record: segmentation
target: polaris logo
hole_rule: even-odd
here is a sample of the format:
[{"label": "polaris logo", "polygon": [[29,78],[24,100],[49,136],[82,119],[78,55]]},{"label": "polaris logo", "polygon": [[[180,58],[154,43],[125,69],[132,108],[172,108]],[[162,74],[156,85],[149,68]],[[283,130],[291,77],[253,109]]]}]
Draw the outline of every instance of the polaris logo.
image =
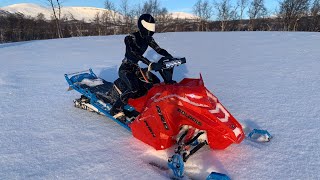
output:
[{"label": "polaris logo", "polygon": [[144,120],[144,122],[149,131],[153,137],[156,137],[155,133],[153,131],[146,120]]},{"label": "polaris logo", "polygon": [[202,125],[202,123],[190,115],[188,114],[184,111],[179,108],[178,107],[178,112],[179,112],[186,117],[194,122],[200,126]]},{"label": "polaris logo", "polygon": [[169,130],[169,128],[165,119],[163,115],[159,106],[156,106],[158,114],[166,130]]}]

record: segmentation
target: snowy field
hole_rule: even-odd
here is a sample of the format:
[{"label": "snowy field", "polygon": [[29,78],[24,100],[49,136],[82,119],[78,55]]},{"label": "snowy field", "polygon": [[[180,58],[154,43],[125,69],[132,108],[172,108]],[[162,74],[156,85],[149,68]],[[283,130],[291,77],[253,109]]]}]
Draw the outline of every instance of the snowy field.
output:
[{"label": "snowy field", "polygon": [[[261,144],[246,140],[223,151],[213,151],[208,148],[204,148],[189,159],[186,169],[192,174],[201,173],[197,179],[203,179],[212,171],[225,173],[235,180],[258,179],[320,179],[320,57],[320,33],[251,32],[216,32],[212,33],[172,33],[156,34],[155,38],[161,46],[176,56],[186,56],[187,64],[176,69],[175,79],[180,80],[184,77],[198,77],[201,71],[206,85],[242,124],[254,128],[268,129],[274,137],[271,142]],[[73,107],[73,99],[78,98],[80,94],[74,91],[66,92],[68,86],[63,74],[87,69],[91,67],[98,76],[110,81],[117,77],[117,69],[124,55],[124,35],[119,36],[75,38],[0,44],[0,179],[169,179],[149,164],[148,161],[157,161],[166,163],[166,158],[174,153],[172,148],[165,151],[157,151],[137,140],[126,130],[105,117]],[[154,61],[157,57],[151,49],[145,55]]]}]

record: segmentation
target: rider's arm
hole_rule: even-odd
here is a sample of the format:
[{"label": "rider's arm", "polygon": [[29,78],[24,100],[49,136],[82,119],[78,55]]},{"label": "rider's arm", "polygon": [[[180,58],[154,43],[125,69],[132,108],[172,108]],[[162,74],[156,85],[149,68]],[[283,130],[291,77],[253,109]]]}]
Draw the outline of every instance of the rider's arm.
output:
[{"label": "rider's arm", "polygon": [[134,37],[133,37],[129,35],[130,36],[126,36],[124,42],[125,40],[125,44],[129,50],[132,55],[139,59],[144,63],[147,65],[149,65],[151,62],[149,60],[138,53],[137,52],[139,49],[134,41]]},{"label": "rider's arm", "polygon": [[150,37],[149,42],[149,46],[152,48],[159,54],[166,57],[171,57],[173,56],[164,49],[160,48],[160,46],[155,42],[154,38]]}]

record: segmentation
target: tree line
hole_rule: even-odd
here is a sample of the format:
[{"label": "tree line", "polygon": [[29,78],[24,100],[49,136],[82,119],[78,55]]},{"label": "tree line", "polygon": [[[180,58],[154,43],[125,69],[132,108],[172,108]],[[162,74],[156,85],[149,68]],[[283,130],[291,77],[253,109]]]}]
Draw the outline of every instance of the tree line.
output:
[{"label": "tree line", "polygon": [[10,13],[0,10],[0,43],[33,40],[71,37],[86,36],[95,36],[121,34],[126,34],[136,30],[136,20],[139,15],[146,13],[152,14],[156,18],[157,24],[157,32],[197,31],[313,31],[320,32],[320,0],[280,0],[276,9],[270,11],[266,8],[264,0],[237,0],[236,2],[231,0],[216,0],[212,1],[206,0],[198,0],[193,6],[193,14],[199,18],[187,19],[173,18],[165,7],[162,7],[159,0],[148,0],[141,4],[130,5],[129,0],[121,0],[119,7],[109,0],[104,1],[106,11],[101,14],[97,13],[91,23],[76,19],[71,15],[67,17],[62,17],[63,5],[59,0],[45,0],[52,11],[52,16],[50,20],[45,19],[44,15],[40,13],[37,17],[28,17],[19,13]]},{"label": "tree line", "polygon": [[[204,29],[212,31],[218,30],[223,31],[246,30],[247,31],[263,31],[267,30],[280,31],[320,31],[320,0],[278,0],[278,6],[274,9],[267,9],[264,0],[239,0],[235,1],[229,0],[216,0],[212,2],[208,0],[198,0],[194,6],[194,12],[202,21],[202,30]],[[214,14],[216,17],[216,22],[210,20]]]}]

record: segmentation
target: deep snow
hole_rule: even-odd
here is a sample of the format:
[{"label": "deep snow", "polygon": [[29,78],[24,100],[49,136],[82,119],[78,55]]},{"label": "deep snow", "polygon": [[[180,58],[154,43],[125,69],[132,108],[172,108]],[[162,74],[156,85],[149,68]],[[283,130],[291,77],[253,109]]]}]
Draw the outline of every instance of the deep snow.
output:
[{"label": "deep snow", "polygon": [[[258,32],[222,32],[198,33],[172,33],[156,34],[155,38],[160,45],[176,56],[185,56],[188,64],[179,67],[175,73],[175,79],[180,80],[184,77],[198,77],[201,71],[207,87],[218,97],[221,102],[242,124],[255,128],[268,129],[274,136],[273,142],[260,144],[245,139],[240,145],[233,145],[224,151],[213,151],[207,148],[192,156],[186,165],[189,172],[194,173],[201,171],[203,173],[197,178],[203,178],[211,171],[226,173],[233,179],[320,179],[320,145],[319,141],[320,117],[320,70],[320,33]],[[73,107],[73,99],[79,97],[79,93],[66,91],[68,87],[63,74],[93,68],[94,72],[106,80],[114,80],[117,76],[117,70],[124,53],[123,35],[103,37],[88,37],[0,44],[0,179],[169,179],[146,163],[151,160],[165,163],[165,159],[172,154],[174,150],[157,151],[133,138],[130,133],[105,117]],[[151,49],[145,55],[151,59],[158,58]]]}]

